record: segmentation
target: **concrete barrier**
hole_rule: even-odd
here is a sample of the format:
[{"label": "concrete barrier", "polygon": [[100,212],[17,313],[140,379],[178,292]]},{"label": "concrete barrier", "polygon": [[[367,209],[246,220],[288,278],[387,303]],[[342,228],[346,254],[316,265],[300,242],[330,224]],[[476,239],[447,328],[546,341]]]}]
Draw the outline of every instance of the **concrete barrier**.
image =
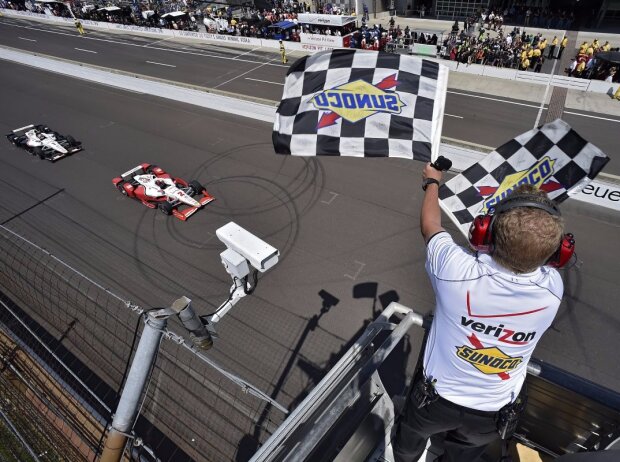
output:
[{"label": "concrete barrier", "polygon": [[[279,49],[279,42],[275,40],[260,39],[251,37],[233,36],[221,34],[214,34],[198,32],[156,28],[86,20],[80,20],[84,26],[93,28],[116,31],[129,31],[146,35],[157,36],[159,37],[164,36],[195,39],[213,43],[233,43],[246,46],[270,48]],[[68,24],[73,25],[74,21],[72,18],[65,18],[25,11],[18,11],[10,9],[0,9],[0,12],[7,17],[26,17],[43,21]],[[326,45],[301,44],[301,43],[287,41],[285,46],[288,51],[301,51],[311,53],[327,50],[331,50],[333,47]]]}]

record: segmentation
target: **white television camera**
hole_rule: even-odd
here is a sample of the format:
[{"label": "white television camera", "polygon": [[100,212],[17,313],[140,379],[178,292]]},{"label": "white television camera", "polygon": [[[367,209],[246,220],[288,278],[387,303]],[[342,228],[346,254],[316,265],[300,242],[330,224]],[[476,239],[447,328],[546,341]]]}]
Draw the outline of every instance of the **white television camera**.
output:
[{"label": "white television camera", "polygon": [[228,248],[220,254],[224,266],[231,276],[239,278],[245,278],[250,272],[248,264],[262,273],[271,268],[278,262],[279,251],[275,248],[240,226],[233,222],[230,222],[216,230],[216,234],[219,240],[223,242]]},{"label": "white television camera", "polygon": [[[223,317],[241,298],[252,293],[257,285],[257,272],[263,273],[273,267],[277,262],[280,254],[278,250],[250,232],[233,222],[230,222],[216,230],[216,235],[228,248],[220,254],[223,265],[233,280],[228,299],[211,315],[207,317],[208,322],[207,328],[213,337],[217,337],[215,330],[215,324],[220,321]],[[250,266],[254,269],[253,282],[250,284]]]}]

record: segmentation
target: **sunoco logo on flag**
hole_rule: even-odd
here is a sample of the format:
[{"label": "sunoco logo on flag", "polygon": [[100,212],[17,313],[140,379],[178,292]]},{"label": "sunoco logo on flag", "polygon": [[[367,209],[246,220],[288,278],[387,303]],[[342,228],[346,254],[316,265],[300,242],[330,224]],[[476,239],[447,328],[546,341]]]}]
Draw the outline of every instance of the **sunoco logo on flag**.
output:
[{"label": "sunoco logo on flag", "polygon": [[486,213],[490,209],[496,206],[499,202],[512,193],[515,188],[523,184],[529,184],[548,193],[562,188],[562,185],[557,182],[551,180],[554,170],[555,161],[547,156],[528,169],[508,175],[503,180],[499,187],[485,186],[479,186],[477,188],[481,196],[486,197],[481,213]]},{"label": "sunoco logo on flag", "polygon": [[479,162],[471,166],[442,185],[439,190],[440,205],[464,236],[468,236],[470,225],[477,215],[486,213],[514,191],[519,185],[529,184],[547,192],[550,198],[559,203],[581,190],[599,173],[609,160],[605,154],[578,134],[564,121],[558,119],[552,122],[517,136],[487,155]]},{"label": "sunoco logo on flag", "polygon": [[404,105],[397,92],[386,90],[397,86],[396,73],[373,85],[363,80],[359,80],[341,85],[319,93],[311,99],[313,104],[318,110],[331,111],[323,114],[317,126],[318,129],[332,125],[341,117],[354,123],[378,113],[388,113],[397,114],[401,113],[401,109]]}]

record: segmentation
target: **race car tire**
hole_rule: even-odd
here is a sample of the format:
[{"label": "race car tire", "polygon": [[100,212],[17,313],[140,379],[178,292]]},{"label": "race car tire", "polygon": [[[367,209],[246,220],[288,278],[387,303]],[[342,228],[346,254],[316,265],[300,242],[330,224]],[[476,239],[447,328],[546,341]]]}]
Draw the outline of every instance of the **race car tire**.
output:
[{"label": "race car tire", "polygon": [[169,202],[165,201],[164,202],[160,202],[158,205],[158,209],[163,213],[166,215],[171,215],[173,210],[173,207]]},{"label": "race car tire", "polygon": [[204,189],[205,189],[198,181],[194,180],[193,180],[189,182],[189,187],[191,188],[195,195],[200,194],[201,194]]},{"label": "race car tire", "polygon": [[127,196],[128,194],[124,187],[124,186],[126,182],[124,181],[120,181],[116,186],[119,191],[124,195]]},{"label": "race car tire", "polygon": [[157,166],[155,165],[148,165],[150,166],[146,168],[145,172],[150,174],[150,172],[151,174],[156,167],[157,169]]},{"label": "race car tire", "polygon": [[45,157],[43,153],[43,149],[39,147],[33,147],[32,150],[32,154],[39,157],[41,159],[45,159]]},{"label": "race car tire", "polygon": [[69,144],[73,146],[77,144],[76,140],[70,135],[66,135],[65,138]]}]

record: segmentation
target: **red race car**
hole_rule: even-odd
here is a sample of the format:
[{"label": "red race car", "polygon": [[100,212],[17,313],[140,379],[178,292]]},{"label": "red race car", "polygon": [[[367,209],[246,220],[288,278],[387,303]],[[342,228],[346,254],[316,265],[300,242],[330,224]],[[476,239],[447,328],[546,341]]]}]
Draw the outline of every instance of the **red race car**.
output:
[{"label": "red race car", "polygon": [[206,190],[197,180],[187,182],[180,178],[173,177],[157,166],[144,163],[111,180],[116,188],[123,194],[141,201],[146,206],[153,209],[157,208],[166,215],[173,215],[184,222],[200,208],[215,199]]}]

